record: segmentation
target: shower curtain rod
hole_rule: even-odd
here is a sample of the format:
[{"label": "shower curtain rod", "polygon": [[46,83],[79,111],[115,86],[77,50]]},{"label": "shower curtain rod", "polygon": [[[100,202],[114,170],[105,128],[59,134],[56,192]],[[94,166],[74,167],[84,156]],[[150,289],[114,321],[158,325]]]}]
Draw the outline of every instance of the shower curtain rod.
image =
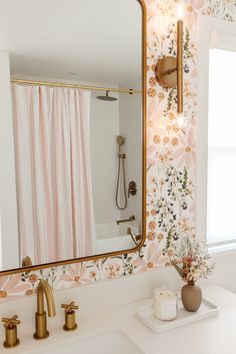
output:
[{"label": "shower curtain rod", "polygon": [[25,84],[37,86],[49,86],[53,87],[72,88],[85,90],[96,91],[105,91],[123,93],[134,94],[138,94],[143,92],[139,90],[130,89],[112,88],[105,87],[101,87],[85,85],[73,84],[56,82],[38,81],[19,79],[11,78],[11,83],[21,84]]}]

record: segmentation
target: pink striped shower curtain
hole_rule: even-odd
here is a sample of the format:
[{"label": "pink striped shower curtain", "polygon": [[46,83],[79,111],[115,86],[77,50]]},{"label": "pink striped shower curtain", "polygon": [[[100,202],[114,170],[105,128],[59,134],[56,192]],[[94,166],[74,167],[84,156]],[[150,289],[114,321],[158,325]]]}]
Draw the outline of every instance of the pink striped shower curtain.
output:
[{"label": "pink striped shower curtain", "polygon": [[31,257],[33,264],[45,263],[91,255],[93,234],[95,229],[94,222],[89,151],[89,127],[90,93],[74,89],[19,85],[13,84],[12,89],[13,113],[17,192],[20,253],[20,259],[27,255]]}]

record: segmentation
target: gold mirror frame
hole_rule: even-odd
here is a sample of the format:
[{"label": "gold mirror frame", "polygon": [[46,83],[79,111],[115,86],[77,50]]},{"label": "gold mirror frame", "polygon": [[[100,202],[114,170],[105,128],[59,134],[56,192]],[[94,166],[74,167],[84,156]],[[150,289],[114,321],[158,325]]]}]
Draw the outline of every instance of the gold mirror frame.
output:
[{"label": "gold mirror frame", "polygon": [[125,254],[137,252],[144,245],[146,238],[146,72],[147,32],[147,13],[146,6],[144,0],[137,0],[141,6],[142,12],[142,89],[143,87],[142,94],[142,167],[142,216],[142,238],[140,244],[135,247],[135,248],[102,254],[91,256],[66,260],[55,262],[47,263],[39,265],[32,266],[28,266],[21,268],[17,268],[4,271],[0,271],[0,276],[4,276],[19,273],[23,273],[47,268],[51,268],[71,264],[88,261],[95,260],[102,258],[114,257]]}]

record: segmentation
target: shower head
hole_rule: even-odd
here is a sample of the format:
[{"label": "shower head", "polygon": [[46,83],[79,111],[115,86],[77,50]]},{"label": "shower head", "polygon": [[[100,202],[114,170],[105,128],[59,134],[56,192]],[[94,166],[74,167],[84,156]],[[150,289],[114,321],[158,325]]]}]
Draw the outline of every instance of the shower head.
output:
[{"label": "shower head", "polygon": [[117,136],[117,142],[119,146],[120,144],[120,146],[124,144],[125,142],[125,138],[121,136]]},{"label": "shower head", "polygon": [[109,102],[113,101],[115,101],[119,100],[115,97],[110,96],[108,95],[109,91],[106,91],[106,95],[104,96],[97,96],[97,99],[105,101],[111,101]]}]

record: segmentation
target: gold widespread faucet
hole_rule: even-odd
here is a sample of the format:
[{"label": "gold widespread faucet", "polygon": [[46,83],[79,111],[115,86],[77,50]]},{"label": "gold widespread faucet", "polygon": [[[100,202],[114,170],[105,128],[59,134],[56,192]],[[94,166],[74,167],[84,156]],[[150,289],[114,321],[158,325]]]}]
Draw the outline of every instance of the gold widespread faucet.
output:
[{"label": "gold widespread faucet", "polygon": [[39,340],[47,338],[49,335],[49,333],[47,329],[47,317],[46,313],[44,309],[44,294],[46,299],[47,304],[48,316],[53,318],[56,314],[55,306],[52,288],[48,283],[47,281],[43,280],[41,280],[37,288],[37,311],[35,314],[35,321],[36,329],[34,335],[33,334],[34,339]]}]

